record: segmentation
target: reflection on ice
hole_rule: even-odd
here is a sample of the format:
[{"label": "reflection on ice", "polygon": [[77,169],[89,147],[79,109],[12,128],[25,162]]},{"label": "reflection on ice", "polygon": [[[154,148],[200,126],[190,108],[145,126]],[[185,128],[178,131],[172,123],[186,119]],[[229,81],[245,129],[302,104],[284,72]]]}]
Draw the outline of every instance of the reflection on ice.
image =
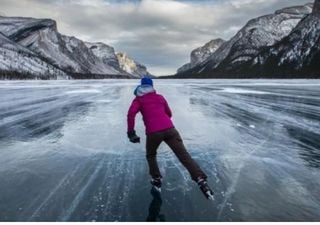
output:
[{"label": "reflection on ice", "polygon": [[162,196],[151,194],[144,145],[144,130],[141,117],[137,117],[137,132],[142,138],[142,144],[133,145],[126,140],[126,112],[133,97],[132,92],[138,80],[96,80],[92,81],[2,81],[0,87],[0,180],[0,221],[143,221],[147,220],[170,221],[320,221],[320,215],[320,134],[320,100],[319,81],[301,80],[297,81],[229,80],[155,80],[155,89],[166,97],[173,111],[173,119],[184,140],[189,152],[209,176],[209,182],[216,192],[215,202],[210,202],[205,199],[174,155],[166,145],[161,145],[159,151],[159,164],[164,177]]},{"label": "reflection on ice", "polygon": [[165,215],[161,214],[162,198],[160,193],[153,188],[152,188],[150,192],[153,197],[153,198],[149,206],[149,213],[147,217],[146,221],[150,222],[154,222],[158,221],[165,222]]},{"label": "reflection on ice", "polygon": [[311,131],[298,129],[297,127],[289,126],[288,125],[287,130],[289,134],[297,145],[299,146],[299,153],[303,159],[307,162],[310,167],[320,168],[320,145],[319,141],[320,139],[320,135],[319,133],[315,133]]}]

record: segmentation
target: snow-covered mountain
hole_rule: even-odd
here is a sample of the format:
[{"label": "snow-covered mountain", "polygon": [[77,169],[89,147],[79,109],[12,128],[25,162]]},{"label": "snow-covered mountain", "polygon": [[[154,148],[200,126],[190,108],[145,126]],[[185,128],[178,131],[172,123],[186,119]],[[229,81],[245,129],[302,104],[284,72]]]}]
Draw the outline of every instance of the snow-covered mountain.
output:
[{"label": "snow-covered mountain", "polygon": [[190,76],[221,77],[228,77],[225,72],[227,71],[236,70],[252,60],[264,49],[274,45],[290,34],[290,33],[302,19],[312,12],[312,4],[307,4],[302,6],[297,6],[285,8],[277,11],[273,14],[259,17],[251,20],[233,37],[228,41],[222,44],[207,60],[195,67],[182,73]]},{"label": "snow-covered mountain", "polygon": [[118,59],[116,54],[114,48],[106,44],[100,42],[96,43],[93,43],[85,42],[86,46],[92,51],[94,55],[100,59],[103,63],[112,67],[120,71],[120,67]]},{"label": "snow-covered mountain", "polygon": [[18,18],[0,18],[0,31],[11,39],[33,51],[49,61],[54,65],[68,72],[74,73],[95,74],[119,74],[120,72],[104,63],[86,46],[84,42],[74,37],[71,37],[60,34],[57,30],[56,22],[52,20],[48,19]]},{"label": "snow-covered mountain", "polygon": [[13,76],[16,79],[67,79],[68,77],[66,73],[59,69],[46,62],[28,49],[12,41],[1,33],[0,34],[0,78],[9,78]]},{"label": "snow-covered mountain", "polygon": [[267,76],[276,78],[278,74],[286,76],[296,76],[300,77],[304,74],[307,74],[311,77],[320,77],[320,64],[319,66],[320,58],[320,0],[316,0],[315,6],[313,12],[301,21],[293,30],[290,34],[278,43],[271,47],[267,48],[263,51],[250,62],[249,66],[243,68],[242,71],[247,70],[252,72],[250,73],[258,73]]},{"label": "snow-covered mountain", "polygon": [[[142,65],[137,66],[137,70],[132,73],[126,71],[121,68],[119,62],[118,57],[115,53],[114,48],[103,43],[93,43],[85,42],[75,37],[63,35],[58,32],[56,22],[50,19],[40,19],[16,17],[0,17],[0,32],[15,44],[29,50],[29,52],[36,56],[44,62],[51,65],[51,67],[60,69],[73,77],[89,78],[97,75],[102,78],[105,76],[122,77],[136,77],[143,66],[146,71],[146,68]],[[11,67],[11,68],[15,68],[13,61]],[[30,73],[37,72],[30,69]],[[129,66],[123,65],[124,68]]]},{"label": "snow-covered mountain", "polygon": [[150,74],[145,66],[137,62],[128,56],[126,53],[125,53],[120,52],[116,53],[120,66],[120,68],[130,74],[131,74],[136,77],[142,77],[146,75],[149,75],[150,77]]},{"label": "snow-covered mountain", "polygon": [[177,70],[177,73],[181,73],[194,67],[198,65],[206,60],[225,42],[225,40],[218,38],[220,39],[214,39],[202,46],[193,50],[190,55],[190,63],[188,63],[184,65]]}]

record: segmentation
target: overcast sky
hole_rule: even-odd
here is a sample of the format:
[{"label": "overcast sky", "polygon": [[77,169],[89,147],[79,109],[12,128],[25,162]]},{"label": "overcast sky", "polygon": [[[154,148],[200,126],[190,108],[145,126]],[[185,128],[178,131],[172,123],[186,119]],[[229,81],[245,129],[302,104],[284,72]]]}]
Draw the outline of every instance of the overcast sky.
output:
[{"label": "overcast sky", "polygon": [[190,52],[195,48],[203,45],[210,40],[217,38],[229,39],[250,19],[259,16],[272,13],[276,10],[284,7],[305,4],[313,0],[130,0],[12,0],[0,0],[0,14],[7,16],[23,16],[39,18],[51,18],[57,21],[58,29],[62,34],[74,36],[86,41],[96,42],[100,41],[112,46],[119,52],[125,52],[139,62],[147,66],[150,72],[157,75],[173,74],[182,65],[190,60]]}]

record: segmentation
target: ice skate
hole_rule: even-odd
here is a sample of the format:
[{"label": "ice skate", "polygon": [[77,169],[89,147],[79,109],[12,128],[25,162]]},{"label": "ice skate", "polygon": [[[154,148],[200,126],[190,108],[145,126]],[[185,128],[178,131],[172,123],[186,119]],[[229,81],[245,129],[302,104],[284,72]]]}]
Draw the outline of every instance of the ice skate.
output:
[{"label": "ice skate", "polygon": [[198,179],[197,183],[200,188],[202,192],[208,200],[214,200],[214,193],[210,188],[208,185],[206,180],[202,178]]},{"label": "ice skate", "polygon": [[159,192],[161,192],[161,184],[162,186],[161,178],[152,178],[150,182],[155,190]]}]

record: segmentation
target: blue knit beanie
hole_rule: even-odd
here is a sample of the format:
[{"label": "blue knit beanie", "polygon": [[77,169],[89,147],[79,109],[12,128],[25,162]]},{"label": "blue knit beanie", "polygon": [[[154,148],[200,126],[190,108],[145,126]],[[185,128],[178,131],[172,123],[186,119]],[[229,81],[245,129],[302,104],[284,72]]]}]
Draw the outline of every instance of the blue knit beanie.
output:
[{"label": "blue knit beanie", "polygon": [[147,77],[143,77],[141,80],[141,85],[148,85],[153,86],[153,82],[151,78]]}]

